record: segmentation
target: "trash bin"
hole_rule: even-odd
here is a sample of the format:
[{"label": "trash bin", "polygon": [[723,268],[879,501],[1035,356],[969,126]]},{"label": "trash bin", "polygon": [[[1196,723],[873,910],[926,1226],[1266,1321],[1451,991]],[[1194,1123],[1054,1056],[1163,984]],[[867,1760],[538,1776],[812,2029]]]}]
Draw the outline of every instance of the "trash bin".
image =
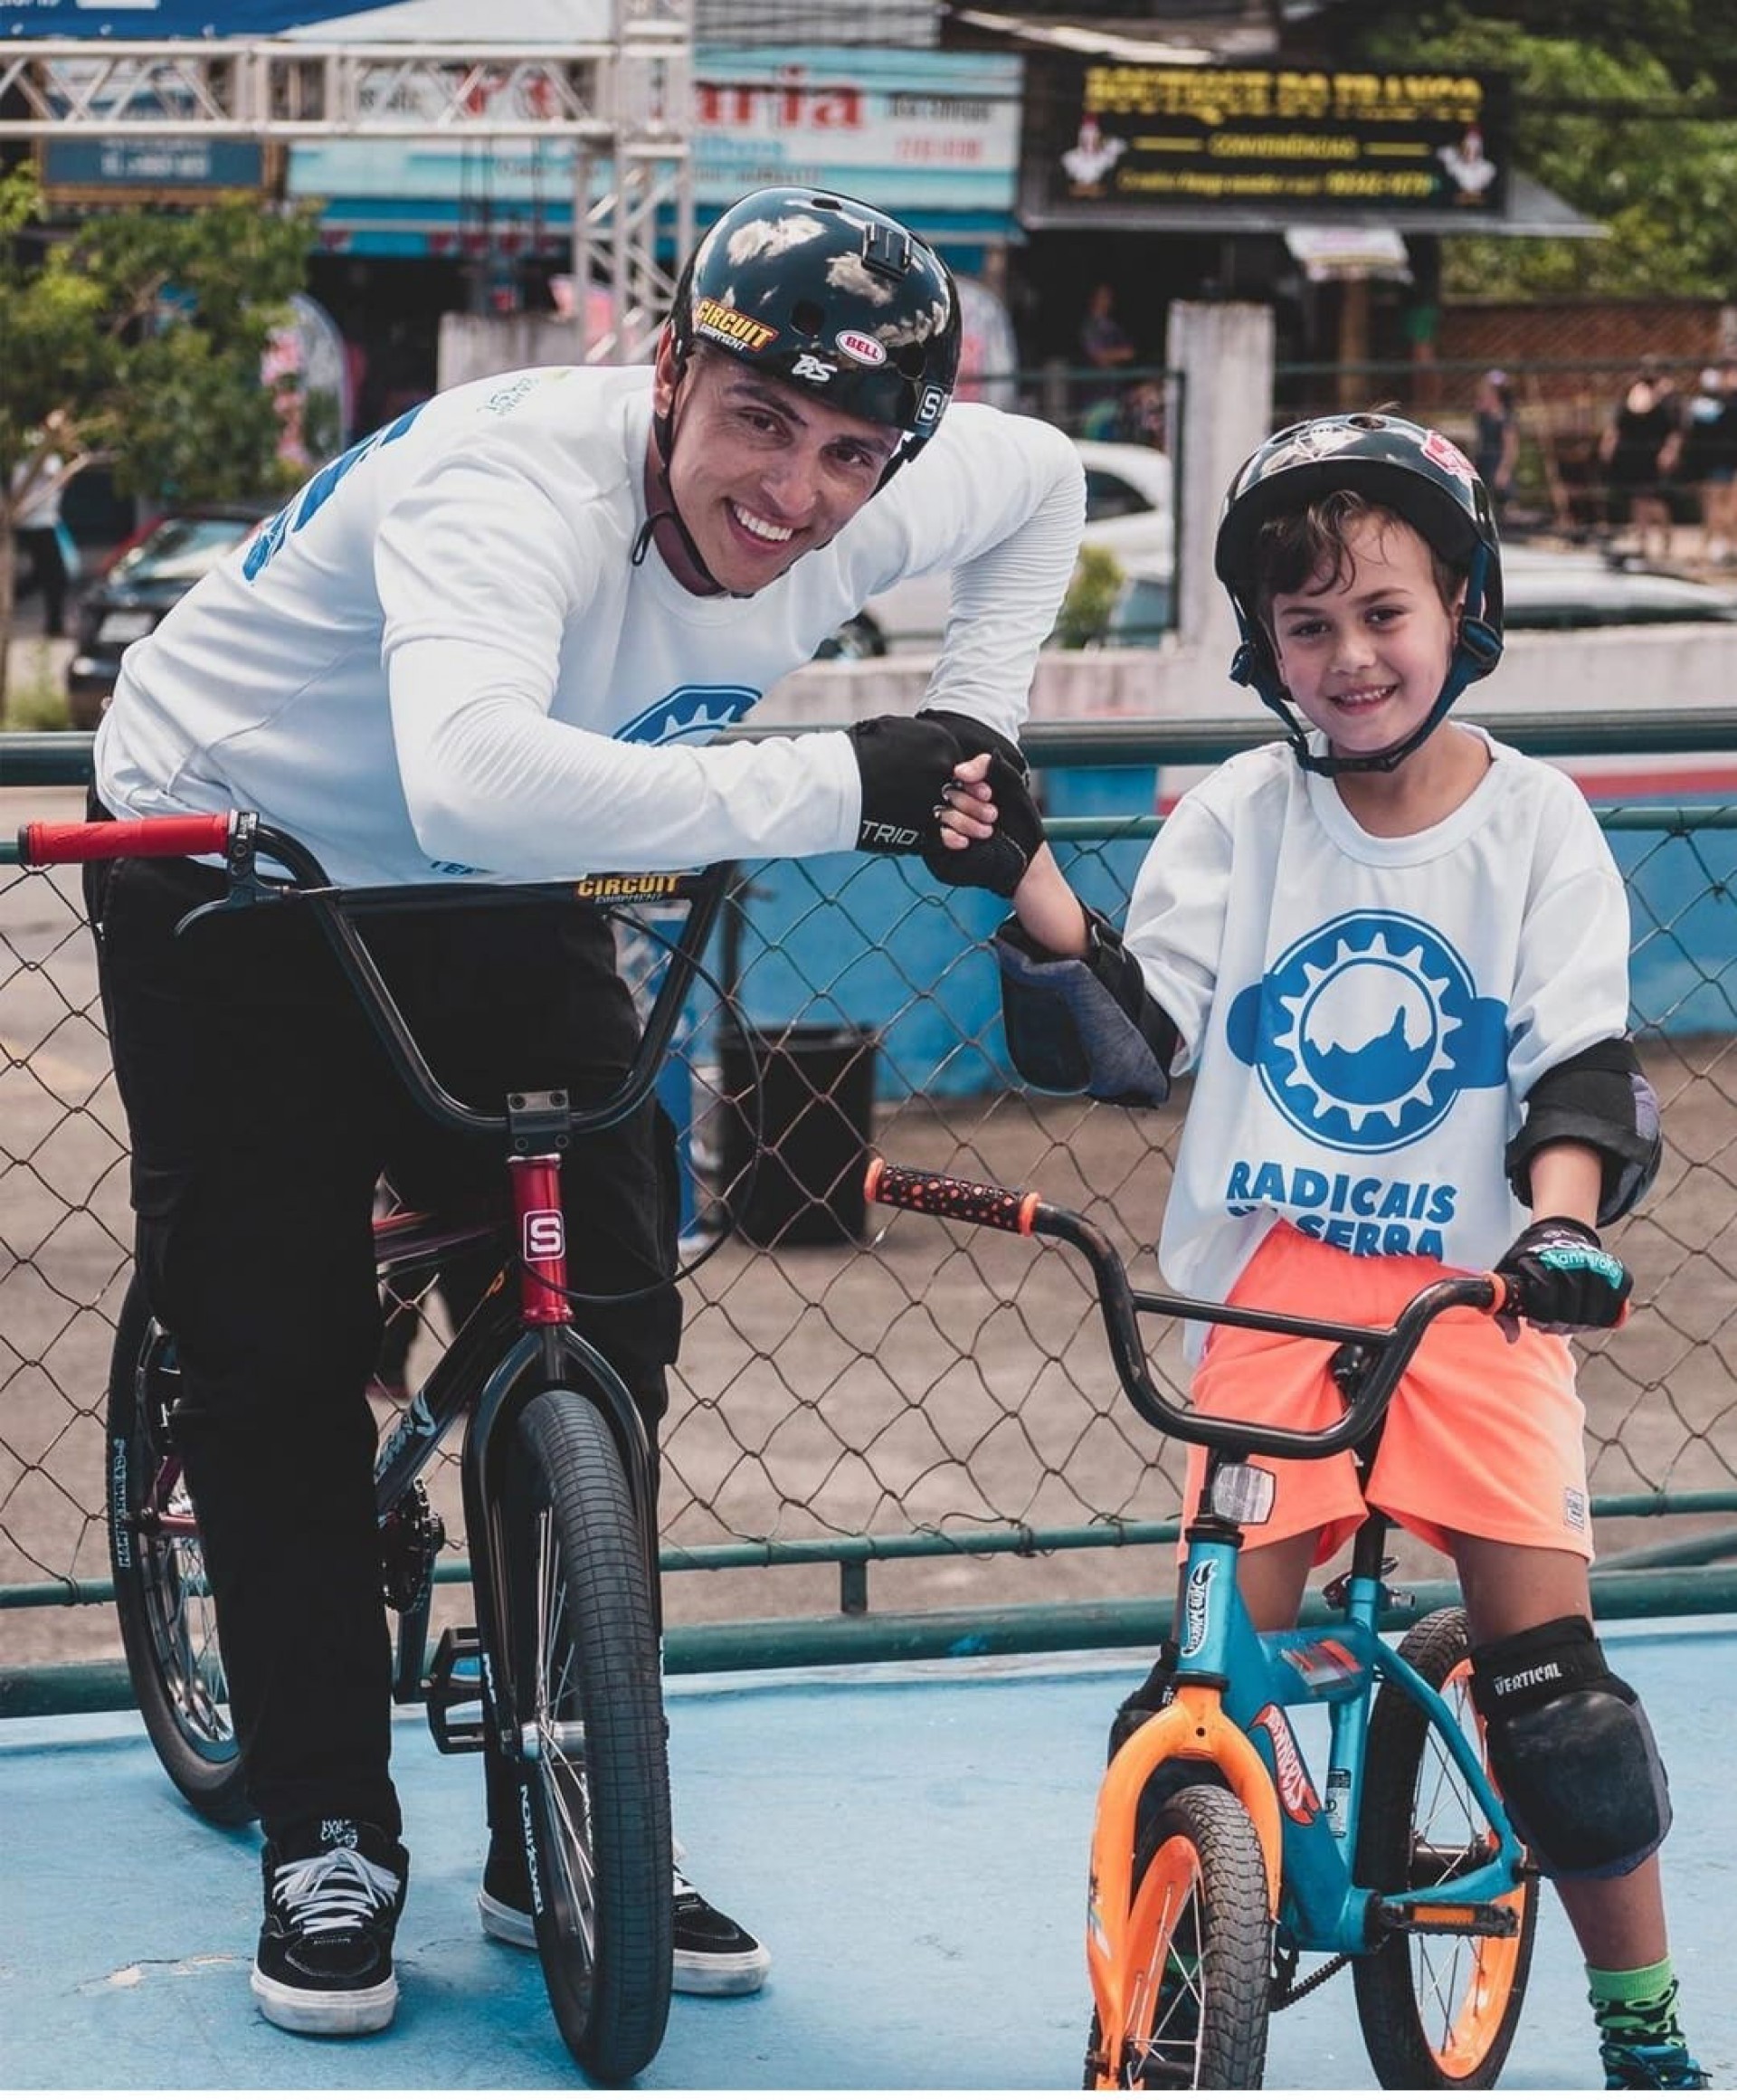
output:
[{"label": "trash bin", "polygon": [[[723,1084],[721,1163],[728,1215],[738,1235],[759,1248],[844,1243],[863,1237],[866,1225],[865,1176],[870,1142],[878,1040],[873,1032],[850,1024],[791,1024],[779,1029],[745,1031],[726,1023],[719,1036],[720,1077]],[[762,1153],[751,1185],[746,1174],[755,1149],[755,1059],[760,1066]]]}]

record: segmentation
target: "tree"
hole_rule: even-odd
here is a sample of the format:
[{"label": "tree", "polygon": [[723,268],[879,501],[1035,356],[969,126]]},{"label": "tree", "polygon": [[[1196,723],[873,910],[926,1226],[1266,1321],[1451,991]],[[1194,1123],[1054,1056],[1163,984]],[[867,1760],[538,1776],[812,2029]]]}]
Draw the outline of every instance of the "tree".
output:
[{"label": "tree", "polygon": [[1353,39],[1361,57],[1385,63],[1451,65],[1457,71],[1504,71],[1514,81],[1515,157],[1533,174],[1609,231],[1609,239],[1515,241],[1468,234],[1444,242],[1444,285],[1448,292],[1523,299],[1567,293],[1623,297],[1727,297],[1737,280],[1737,30],[1720,9],[1693,8],[1687,0],[1532,0],[1517,10],[1503,0],[1400,8],[1391,4],[1364,8]]},{"label": "tree", "polygon": [[33,172],[22,167],[0,177],[0,709],[4,708],[14,603],[12,540],[18,503],[100,461],[110,465],[118,491],[200,500],[273,491],[296,477],[279,462],[283,401],[261,383],[261,358],[271,330],[284,319],[284,301],[302,285],[311,234],[308,211],[280,215],[240,196],[183,215],[128,210],[90,217],[68,235],[43,240],[41,198]]}]

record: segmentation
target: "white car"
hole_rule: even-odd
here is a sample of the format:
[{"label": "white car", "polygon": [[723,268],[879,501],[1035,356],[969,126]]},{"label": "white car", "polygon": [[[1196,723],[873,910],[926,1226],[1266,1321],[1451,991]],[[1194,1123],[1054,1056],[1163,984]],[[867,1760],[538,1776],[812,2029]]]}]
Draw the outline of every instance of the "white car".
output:
[{"label": "white car", "polygon": [[[1172,465],[1167,454],[1145,445],[1075,440],[1086,474],[1087,521],[1084,546],[1106,549],[1125,567],[1139,563],[1143,574],[1172,576],[1174,560],[1174,513]],[[872,599],[821,651],[822,656],[864,658],[902,651],[934,652],[944,627],[950,602],[950,571],[906,579]]]}]

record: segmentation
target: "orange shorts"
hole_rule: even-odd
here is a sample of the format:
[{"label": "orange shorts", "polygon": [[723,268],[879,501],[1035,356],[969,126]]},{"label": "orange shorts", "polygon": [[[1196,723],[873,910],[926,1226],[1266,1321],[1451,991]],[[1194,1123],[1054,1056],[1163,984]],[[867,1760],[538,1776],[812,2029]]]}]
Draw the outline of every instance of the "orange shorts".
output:
[{"label": "orange shorts", "polygon": [[[1583,1440],[1584,1415],[1566,1342],[1523,1325],[1514,1344],[1483,1313],[1456,1308],[1432,1324],[1393,1397],[1375,1464],[1365,1482],[1349,1452],[1319,1461],[1258,1458],[1278,1481],[1273,1516],[1245,1529],[1250,1546],[1316,1532],[1315,1564],[1336,1554],[1372,1505],[1440,1551],[1449,1551],[1448,1534],[1593,1555]],[[1386,1326],[1417,1290],[1452,1271],[1431,1259],[1413,1256],[1359,1257],[1325,1245],[1280,1221],[1260,1244],[1229,1297],[1236,1305],[1322,1316],[1357,1325]],[[1334,1345],[1248,1329],[1213,1327],[1193,1383],[1193,1404],[1207,1413],[1305,1429],[1324,1426],[1343,1413],[1343,1399],[1327,1369]],[[1191,1447],[1185,1504],[1191,1516],[1198,1504],[1206,1454]]]}]

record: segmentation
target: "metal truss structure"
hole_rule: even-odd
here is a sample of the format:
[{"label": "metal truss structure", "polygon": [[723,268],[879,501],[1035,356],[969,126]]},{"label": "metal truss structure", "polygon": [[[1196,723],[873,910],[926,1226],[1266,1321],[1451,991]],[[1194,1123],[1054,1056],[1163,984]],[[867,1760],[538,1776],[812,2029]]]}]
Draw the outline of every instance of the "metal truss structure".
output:
[{"label": "metal truss structure", "polygon": [[649,357],[674,287],[658,255],[660,232],[682,258],[693,244],[694,214],[688,129],[692,91],[692,0],[617,0],[613,33],[606,39],[560,44],[356,43],[316,37],[143,41],[21,39],[0,44],[0,138],[227,138],[285,144],[298,140],[439,138],[481,143],[516,139],[570,140],[574,147],[573,274],[579,288],[596,283],[609,291],[610,325],[584,345],[589,359],[629,361]]}]

